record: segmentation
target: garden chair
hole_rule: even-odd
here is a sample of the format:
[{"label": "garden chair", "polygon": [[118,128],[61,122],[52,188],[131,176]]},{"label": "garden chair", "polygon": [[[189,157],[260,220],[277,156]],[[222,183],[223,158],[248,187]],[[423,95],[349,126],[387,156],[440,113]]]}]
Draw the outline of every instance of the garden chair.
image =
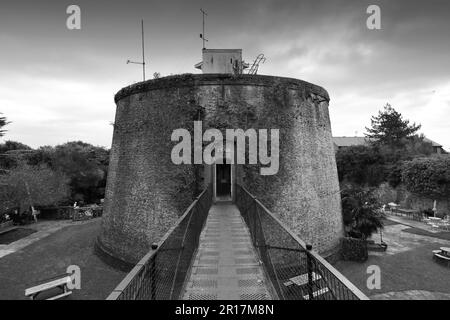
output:
[{"label": "garden chair", "polygon": [[448,220],[448,216],[447,216],[440,222],[439,226],[441,226],[439,227],[447,231],[450,231],[450,221]]}]

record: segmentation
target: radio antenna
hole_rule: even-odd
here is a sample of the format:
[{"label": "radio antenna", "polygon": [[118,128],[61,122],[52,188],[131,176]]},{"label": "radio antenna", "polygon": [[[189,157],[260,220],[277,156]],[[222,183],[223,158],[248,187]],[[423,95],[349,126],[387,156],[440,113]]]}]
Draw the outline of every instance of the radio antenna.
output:
[{"label": "radio antenna", "polygon": [[145,60],[145,50],[144,31],[144,20],[141,20],[142,42],[142,62],[136,62],[129,60],[127,60],[127,64],[138,64],[142,65],[143,71],[143,81],[147,80],[146,79],[145,68],[146,63]]}]

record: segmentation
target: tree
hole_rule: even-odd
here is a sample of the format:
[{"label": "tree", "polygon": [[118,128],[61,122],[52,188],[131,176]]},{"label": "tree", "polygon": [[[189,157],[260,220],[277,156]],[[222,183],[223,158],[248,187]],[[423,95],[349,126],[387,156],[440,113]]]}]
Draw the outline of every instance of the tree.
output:
[{"label": "tree", "polygon": [[385,179],[384,167],[383,169],[384,160],[381,154],[376,149],[371,146],[352,146],[337,150],[336,157],[339,179],[342,182],[348,182],[362,185],[377,186]]},{"label": "tree", "polygon": [[94,146],[80,141],[70,142],[55,147],[49,158],[50,166],[55,170],[63,172],[69,177],[72,193],[71,197],[73,201],[80,201],[89,203],[97,201],[104,197],[104,193],[106,184],[106,179],[109,160],[109,151],[103,148]]},{"label": "tree", "polygon": [[63,174],[52,170],[46,166],[30,166],[22,161],[17,167],[11,170],[7,170],[5,174],[0,175],[0,212],[4,212],[15,208],[19,208],[20,212],[24,212],[31,206],[39,206],[56,205],[67,198],[70,193],[67,177]]},{"label": "tree", "polygon": [[423,136],[412,136],[404,146],[403,148],[375,144],[352,146],[340,149],[336,153],[336,158],[339,180],[341,182],[353,183],[362,186],[375,187],[386,181],[394,188],[400,184],[401,180],[401,170],[403,166],[403,162],[411,160],[417,157],[429,156],[432,151],[432,147],[431,143],[423,141]]},{"label": "tree", "polygon": [[380,209],[380,203],[371,190],[367,190],[357,187],[344,189],[341,195],[343,215],[344,224],[348,234],[352,237],[366,240],[374,233],[384,228],[383,223],[384,215]]},{"label": "tree", "polygon": [[9,123],[5,117],[1,116],[0,117],[0,137],[4,136],[4,135],[6,131],[2,128],[5,126]]},{"label": "tree", "polygon": [[372,140],[374,144],[391,146],[392,147],[403,147],[411,137],[415,135],[417,131],[421,128],[421,125],[417,125],[414,123],[410,125],[409,120],[403,119],[402,115],[393,108],[392,108],[390,104],[386,104],[383,111],[379,111],[378,117],[372,116],[371,121],[371,128],[366,128],[367,132],[366,137]]},{"label": "tree", "polygon": [[10,169],[16,166],[18,159],[23,157],[25,153],[30,151],[33,149],[28,146],[19,142],[13,141],[7,141],[4,143],[0,144],[0,168],[6,169]]},{"label": "tree", "polygon": [[80,141],[70,142],[54,147],[50,146],[44,146],[35,150],[21,143],[12,141],[7,141],[0,145],[0,168],[7,172],[14,169],[20,165],[25,164],[31,167],[46,167],[54,172],[58,172],[63,174],[67,178],[67,182],[70,188],[70,196],[66,198],[66,204],[71,204],[75,201],[89,203],[97,202],[104,197],[109,160],[109,150],[86,143]]},{"label": "tree", "polygon": [[425,141],[425,136],[422,134],[418,135],[414,135],[408,139],[408,143],[405,145],[406,153],[412,156],[422,155],[423,156],[428,156],[432,154],[434,150],[433,151],[433,146],[431,142],[429,142]]},{"label": "tree", "polygon": [[69,178],[69,184],[71,188],[71,195],[68,201],[72,203],[76,201],[90,203],[96,202],[104,197],[109,160],[109,150],[79,141],[65,143],[56,147],[48,146],[43,146],[31,153],[26,153],[25,156],[27,163],[34,166],[43,164],[46,165],[55,171],[62,172]]},{"label": "tree", "polygon": [[27,150],[32,150],[32,148],[22,143],[16,141],[12,141],[8,140],[9,141],[5,141],[5,143],[0,144],[0,153],[2,153],[2,154],[10,151]]},{"label": "tree", "polygon": [[27,155],[27,163],[34,166],[44,164],[50,167],[52,167],[52,160],[55,149],[53,146],[41,146],[33,152]]}]

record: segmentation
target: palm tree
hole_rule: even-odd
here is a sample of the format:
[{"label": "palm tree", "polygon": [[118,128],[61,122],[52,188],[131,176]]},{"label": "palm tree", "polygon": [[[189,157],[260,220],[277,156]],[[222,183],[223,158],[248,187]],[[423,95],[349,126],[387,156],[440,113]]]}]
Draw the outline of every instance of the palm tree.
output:
[{"label": "palm tree", "polygon": [[384,228],[383,222],[384,214],[380,209],[380,204],[377,198],[374,196],[372,191],[355,188],[343,190],[342,197],[342,205],[344,218],[344,222],[348,235],[365,240],[371,236],[374,233]]},{"label": "palm tree", "polygon": [[0,117],[0,137],[2,137],[4,135],[6,131],[2,129],[2,128],[8,124],[9,124],[9,123],[5,117],[1,116]]}]

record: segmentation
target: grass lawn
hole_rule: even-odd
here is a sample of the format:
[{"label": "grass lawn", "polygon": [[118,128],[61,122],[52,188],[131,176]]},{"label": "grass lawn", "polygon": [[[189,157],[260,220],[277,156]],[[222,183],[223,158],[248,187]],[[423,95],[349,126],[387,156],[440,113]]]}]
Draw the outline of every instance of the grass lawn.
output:
[{"label": "grass lawn", "polygon": [[78,265],[81,270],[81,290],[74,290],[73,294],[67,298],[75,300],[82,299],[105,299],[126,274],[107,265],[94,254],[94,243],[100,228],[100,219],[95,219],[85,223],[75,223],[31,244],[19,251],[0,258],[0,299],[27,299],[24,295],[25,289],[45,282],[45,280],[64,273],[69,265]]},{"label": "grass lawn", "polygon": [[31,234],[37,232],[31,228],[16,228],[5,232],[0,233],[0,244],[9,244],[22,238],[26,237]]},{"label": "grass lawn", "polygon": [[382,222],[383,220],[383,225],[386,226],[388,226],[398,224],[398,222],[392,221],[388,219],[383,219]]}]

